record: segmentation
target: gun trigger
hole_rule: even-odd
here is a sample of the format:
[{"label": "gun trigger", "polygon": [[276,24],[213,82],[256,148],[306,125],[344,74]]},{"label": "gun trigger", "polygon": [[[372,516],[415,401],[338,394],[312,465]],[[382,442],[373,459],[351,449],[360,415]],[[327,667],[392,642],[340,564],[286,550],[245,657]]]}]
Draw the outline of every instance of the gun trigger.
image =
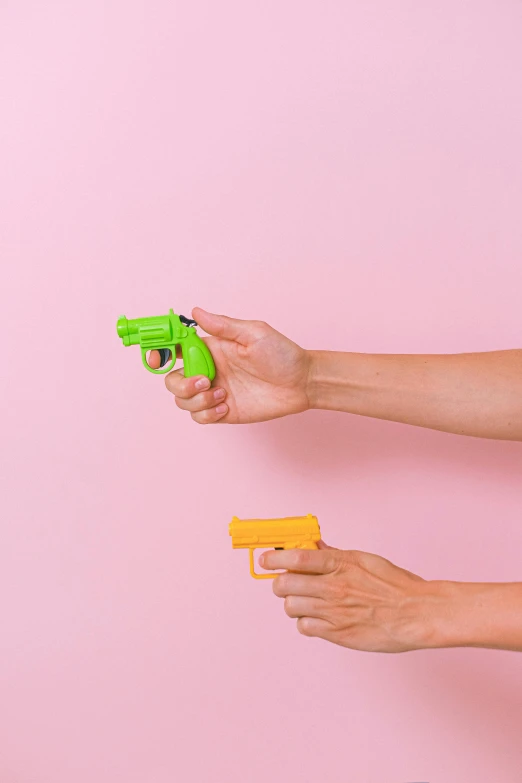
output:
[{"label": "gun trigger", "polygon": [[160,357],[160,368],[163,368],[171,358],[171,353],[170,349],[166,348],[160,348],[158,350]]}]

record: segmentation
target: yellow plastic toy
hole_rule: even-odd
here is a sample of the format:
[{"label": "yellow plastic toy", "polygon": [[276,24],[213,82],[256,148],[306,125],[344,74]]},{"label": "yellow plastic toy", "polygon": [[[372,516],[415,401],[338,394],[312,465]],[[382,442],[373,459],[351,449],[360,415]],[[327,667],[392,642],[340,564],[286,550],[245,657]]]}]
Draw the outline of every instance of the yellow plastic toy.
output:
[{"label": "yellow plastic toy", "polygon": [[317,543],[321,538],[320,527],[316,516],[310,515],[305,516],[271,519],[257,519],[241,520],[234,516],[229,526],[229,533],[232,538],[232,549],[249,548],[250,572],[255,579],[264,579],[275,578],[278,574],[259,574],[255,572],[254,555],[254,550],[259,548],[290,549],[317,549]]}]

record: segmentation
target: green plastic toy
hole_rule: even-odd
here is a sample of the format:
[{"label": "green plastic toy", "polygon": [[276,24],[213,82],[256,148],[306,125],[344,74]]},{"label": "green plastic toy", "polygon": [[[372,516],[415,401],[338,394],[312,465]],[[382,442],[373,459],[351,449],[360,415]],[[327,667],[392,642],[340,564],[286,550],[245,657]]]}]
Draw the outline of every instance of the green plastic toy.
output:
[{"label": "green plastic toy", "polygon": [[[206,344],[198,335],[195,328],[197,323],[180,315],[175,314],[171,308],[168,315],[129,320],[124,316],[120,316],[117,322],[117,332],[122,341],[124,346],[141,345],[142,361],[147,370],[156,374],[164,374],[173,370],[176,360],[176,346],[181,346],[185,378],[203,374],[212,381],[216,374],[214,362],[211,354]],[[152,350],[158,350],[160,354],[160,368],[156,370],[150,367],[147,361],[147,353]]]}]

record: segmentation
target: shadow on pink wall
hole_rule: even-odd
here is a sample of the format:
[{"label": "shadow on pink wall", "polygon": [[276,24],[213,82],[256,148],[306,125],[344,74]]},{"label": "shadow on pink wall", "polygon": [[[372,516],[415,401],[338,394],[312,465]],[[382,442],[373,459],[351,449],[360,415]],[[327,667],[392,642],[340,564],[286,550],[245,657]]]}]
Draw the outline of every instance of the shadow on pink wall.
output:
[{"label": "shadow on pink wall", "polygon": [[489,481],[520,485],[522,478],[522,443],[488,440],[452,435],[414,427],[333,412],[312,412],[255,427],[250,433],[258,448],[265,448],[275,460],[289,463],[293,470],[305,470],[313,468],[314,473],[325,477],[346,476],[347,465],[353,467],[360,474],[367,472],[386,472],[388,468],[415,464],[416,469],[431,471],[438,469],[470,475],[483,480],[488,477]]},{"label": "shadow on pink wall", "polygon": [[[512,509],[508,520],[495,513],[495,506],[505,499],[519,495],[522,476],[522,444],[463,437],[336,413],[316,412],[274,422],[255,429],[256,445],[282,470],[324,484],[329,504],[350,505],[358,535],[366,524],[364,492],[374,493],[367,503],[373,514],[386,510],[386,492],[376,498],[380,488],[398,481],[403,483],[393,501],[398,505],[406,496],[409,481],[414,485],[418,505],[435,496],[440,489],[444,496],[441,504],[455,509],[455,516],[448,515],[429,531],[415,517],[414,504],[405,504],[404,515],[398,517],[396,507],[383,527],[369,532],[376,541],[382,535],[384,551],[380,553],[393,559],[387,548],[396,536],[410,537],[408,543],[396,542],[397,550],[405,545],[414,564],[417,559],[428,569],[427,578],[435,578],[438,571],[457,575],[441,577],[462,579],[462,573],[472,573],[474,579],[500,580],[519,579],[520,569],[513,542],[521,538],[520,526]],[[516,653],[461,649],[413,653],[393,659],[392,668],[399,676],[400,686],[419,696],[423,694],[442,735],[458,722],[469,741],[469,753],[477,753],[477,745],[488,743],[490,755],[495,753],[506,766],[506,774],[522,761],[522,746],[520,742],[520,716],[522,701],[522,684],[518,681],[517,657]],[[454,534],[461,544],[452,552],[446,542]],[[470,556],[462,558],[469,542]],[[417,529],[417,538],[411,535]]]},{"label": "shadow on pink wall", "polygon": [[[426,708],[440,724],[442,733],[453,731],[456,724],[460,727],[465,751],[472,757],[480,753],[480,749],[499,760],[498,780],[511,780],[513,768],[522,767],[522,745],[520,741],[520,720],[522,700],[522,685],[517,679],[517,669],[513,666],[514,677],[510,685],[506,676],[511,663],[516,664],[517,653],[476,650],[446,650],[433,652],[428,659],[415,653],[408,656],[408,667],[402,667],[399,681],[405,692],[411,691],[417,699],[421,696],[425,698]],[[497,668],[492,667],[491,655],[497,656]]]}]

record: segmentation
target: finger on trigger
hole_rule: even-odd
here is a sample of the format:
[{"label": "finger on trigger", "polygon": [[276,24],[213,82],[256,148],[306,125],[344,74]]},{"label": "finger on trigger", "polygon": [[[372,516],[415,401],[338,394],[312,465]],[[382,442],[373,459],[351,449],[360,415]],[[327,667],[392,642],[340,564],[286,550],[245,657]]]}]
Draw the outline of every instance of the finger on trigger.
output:
[{"label": "finger on trigger", "polygon": [[282,569],[296,572],[314,574],[325,574],[335,570],[337,565],[335,555],[329,550],[325,551],[318,550],[290,549],[280,551],[272,550],[264,553],[260,562],[263,568],[271,570],[278,570]]},{"label": "finger on trigger", "polygon": [[147,363],[150,368],[155,370],[159,369],[162,365],[160,353],[158,350],[152,350],[149,355],[147,359]]}]

